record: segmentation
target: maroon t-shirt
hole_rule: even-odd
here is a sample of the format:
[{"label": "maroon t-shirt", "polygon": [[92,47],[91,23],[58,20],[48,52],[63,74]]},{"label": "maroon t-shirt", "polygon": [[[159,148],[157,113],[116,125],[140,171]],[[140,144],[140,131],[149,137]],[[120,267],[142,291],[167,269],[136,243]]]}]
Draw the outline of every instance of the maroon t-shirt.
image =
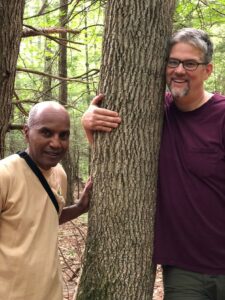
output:
[{"label": "maroon t-shirt", "polygon": [[166,95],[165,116],[159,162],[159,185],[156,217],[154,261],[159,264],[170,265],[196,272],[211,274],[225,274],[225,96],[215,94],[211,99],[195,111],[183,112],[176,107],[170,95]]}]

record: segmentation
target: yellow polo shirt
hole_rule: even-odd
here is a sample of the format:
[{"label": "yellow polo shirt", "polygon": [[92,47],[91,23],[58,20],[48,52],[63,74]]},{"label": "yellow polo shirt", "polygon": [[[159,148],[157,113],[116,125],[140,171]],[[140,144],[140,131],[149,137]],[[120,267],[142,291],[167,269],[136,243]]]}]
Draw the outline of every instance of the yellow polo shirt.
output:
[{"label": "yellow polo shirt", "polygon": [[[63,300],[62,291],[61,270],[59,265],[57,236],[58,232],[58,215],[47,193],[36,176],[24,160],[15,154],[0,161],[0,300]],[[57,166],[44,173],[47,180],[54,192],[62,195],[57,197],[62,210],[63,203],[63,199],[66,195],[66,190],[67,184],[66,175],[61,165]]]}]

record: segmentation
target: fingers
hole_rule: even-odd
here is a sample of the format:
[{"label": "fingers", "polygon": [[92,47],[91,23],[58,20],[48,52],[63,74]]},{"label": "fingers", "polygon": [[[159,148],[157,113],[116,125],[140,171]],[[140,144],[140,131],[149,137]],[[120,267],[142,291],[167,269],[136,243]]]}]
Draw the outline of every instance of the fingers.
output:
[{"label": "fingers", "polygon": [[94,128],[95,128],[94,131],[110,132],[114,129],[112,128],[117,128],[118,126],[118,124],[114,124],[113,122],[113,124],[106,122],[100,122],[99,125],[95,125]]},{"label": "fingers", "polygon": [[86,183],[84,189],[84,191],[88,192],[92,189],[93,185],[93,180],[91,176]]},{"label": "fingers", "polygon": [[90,113],[90,115],[86,117],[89,117],[90,125],[96,128],[95,129],[95,130],[99,130],[100,127],[106,127],[113,128],[117,128],[121,121],[121,118],[117,116],[113,116],[104,114],[101,113],[100,115],[99,113],[93,114]]},{"label": "fingers", "polygon": [[108,110],[110,109],[100,108],[95,106],[91,106],[90,108],[90,112],[91,110],[94,114],[105,117],[109,116],[110,117],[118,117],[118,113],[116,111]]},{"label": "fingers", "polygon": [[98,107],[97,104],[104,99],[104,95],[100,94],[93,99],[89,107],[85,113],[83,115],[81,119],[81,122],[86,132],[89,142],[92,143],[93,141],[93,136],[91,132],[96,130],[98,131],[109,132],[113,130],[111,129],[117,128],[120,123],[121,123],[121,119],[118,114],[117,112],[113,111],[103,108]]},{"label": "fingers", "polygon": [[112,131],[109,129],[117,128],[121,121],[121,119],[116,112],[109,111],[109,113],[107,112],[106,113],[103,112],[108,110],[99,109],[94,111],[86,111],[81,120],[84,129],[89,130],[93,130],[93,131],[97,130],[108,131],[106,132]]},{"label": "fingers", "polygon": [[[97,106],[94,104],[90,104],[90,105],[87,110],[86,112],[92,113],[94,115],[105,116],[114,117],[118,117],[118,113],[116,111],[108,110],[110,109],[101,108]],[[95,99],[94,97],[93,101]]]},{"label": "fingers", "polygon": [[88,111],[92,111],[94,114],[98,114],[108,116],[117,117],[118,115],[118,113],[114,111],[103,108],[99,108],[98,105],[104,98],[105,97],[104,94],[100,94],[93,98],[93,99],[90,104]]},{"label": "fingers", "polygon": [[81,121],[84,128],[85,129],[93,131],[104,131],[109,132],[113,129],[118,127],[121,122],[121,119],[116,112],[110,111],[108,111],[104,109],[97,109],[99,110],[91,111],[87,111],[83,116]]},{"label": "fingers", "polygon": [[89,184],[89,182],[93,183],[93,176],[90,176],[87,181]]},{"label": "fingers", "polygon": [[92,99],[91,104],[92,105],[96,105],[100,103],[104,98],[104,95],[102,94],[100,94],[98,95]]}]

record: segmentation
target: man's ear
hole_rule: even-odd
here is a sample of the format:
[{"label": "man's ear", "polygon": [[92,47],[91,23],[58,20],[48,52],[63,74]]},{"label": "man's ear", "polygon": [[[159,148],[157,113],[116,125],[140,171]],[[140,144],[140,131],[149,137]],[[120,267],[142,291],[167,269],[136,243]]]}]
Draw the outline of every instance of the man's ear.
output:
[{"label": "man's ear", "polygon": [[23,131],[26,142],[30,141],[29,140],[29,128],[27,124],[25,124],[23,128]]},{"label": "man's ear", "polygon": [[206,65],[206,76],[205,80],[207,80],[209,78],[213,71],[213,65],[210,63]]}]

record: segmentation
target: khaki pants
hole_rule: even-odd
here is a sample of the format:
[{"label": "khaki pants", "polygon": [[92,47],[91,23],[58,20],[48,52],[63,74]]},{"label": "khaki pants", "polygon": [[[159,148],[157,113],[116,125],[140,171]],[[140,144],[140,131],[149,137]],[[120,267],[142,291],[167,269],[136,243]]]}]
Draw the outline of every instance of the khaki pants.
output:
[{"label": "khaki pants", "polygon": [[163,269],[164,293],[164,300],[225,300],[225,275],[209,275],[192,272],[169,266],[164,266]]}]

